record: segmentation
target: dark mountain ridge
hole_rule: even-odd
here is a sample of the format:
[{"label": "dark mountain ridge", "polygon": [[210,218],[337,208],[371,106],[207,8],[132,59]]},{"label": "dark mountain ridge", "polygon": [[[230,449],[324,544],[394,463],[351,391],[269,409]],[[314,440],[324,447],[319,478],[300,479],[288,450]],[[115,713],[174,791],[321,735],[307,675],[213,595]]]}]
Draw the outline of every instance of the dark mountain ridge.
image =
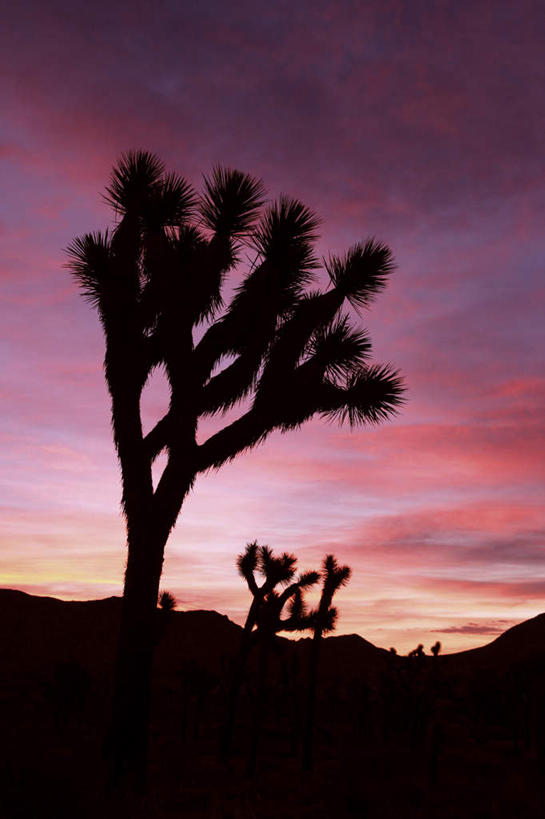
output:
[{"label": "dark mountain ridge", "polygon": [[464,662],[473,661],[487,663],[493,662],[505,664],[526,661],[537,660],[541,658],[545,659],[545,612],[530,619],[515,625],[497,637],[490,643],[480,647],[468,650],[452,655],[444,655]]},{"label": "dark mountain ridge", "polygon": [[545,614],[519,624],[483,647],[453,655],[411,658],[395,655],[354,634],[327,637],[323,642],[317,691],[316,768],[311,774],[301,774],[301,747],[308,680],[310,639],[278,639],[269,658],[257,777],[248,779],[247,764],[257,702],[257,650],[252,653],[241,690],[232,757],[227,766],[217,761],[218,742],[225,715],[233,658],[237,656],[242,628],[215,611],[158,613],[148,796],[142,805],[119,810],[101,788],[106,776],[102,752],[111,712],[112,681],[121,606],[121,598],[71,602],[0,588],[0,721],[4,736],[0,748],[0,816],[13,819],[52,815],[59,819],[129,816],[133,819],[256,819],[331,819],[388,819],[402,815],[406,819],[483,819],[542,819],[545,800],[542,772],[545,765]]},{"label": "dark mountain ridge", "polygon": [[[86,660],[100,665],[112,663],[114,657],[121,603],[121,597],[84,601],[64,601],[56,598],[35,596],[14,589],[0,589],[0,654],[5,668],[22,670],[41,665],[49,666],[63,659]],[[194,611],[174,611],[159,624],[158,644],[158,664],[167,670],[178,657],[216,666],[237,649],[242,628],[217,611],[198,610]],[[545,613],[514,626],[485,646],[438,657],[443,664],[463,667],[494,664],[503,667],[521,662],[545,660]],[[358,634],[328,636],[323,642],[324,671],[339,674],[364,668],[377,670],[405,659],[376,646]],[[290,640],[280,637],[279,642],[286,651],[301,653],[308,648],[310,637]]]}]

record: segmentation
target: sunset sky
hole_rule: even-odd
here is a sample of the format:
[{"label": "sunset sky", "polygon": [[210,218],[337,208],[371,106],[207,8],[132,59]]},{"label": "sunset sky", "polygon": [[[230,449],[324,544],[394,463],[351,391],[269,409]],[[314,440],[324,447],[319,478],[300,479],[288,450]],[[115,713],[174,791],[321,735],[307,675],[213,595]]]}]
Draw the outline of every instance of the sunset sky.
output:
[{"label": "sunset sky", "polygon": [[[249,539],[298,554],[301,569],[314,568],[328,551],[353,568],[353,581],[339,595],[339,633],[357,632],[378,645],[406,650],[441,639],[446,652],[483,644],[515,623],[545,611],[544,461],[543,408],[545,395],[544,246],[545,20],[541,1],[372,0],[368,2],[300,0],[106,2],[18,1],[6,12],[1,60],[2,110],[1,290],[2,506],[0,585],[72,600],[121,594],[125,554],[118,468],[111,438],[108,397],[102,374],[103,341],[97,316],[80,297],[66,270],[63,250],[76,235],[108,226],[112,215],[100,196],[119,153],[131,148],[151,149],[194,184],[217,162],[261,176],[272,198],[283,192],[301,199],[321,215],[320,253],[339,252],[372,234],[390,244],[398,264],[390,285],[362,320],[374,339],[376,360],[399,366],[408,384],[407,405],[396,419],[379,427],[352,432],[317,420],[296,433],[272,436],[264,446],[198,481],[167,547],[163,586],[177,596],[179,608],[214,608],[242,622],[249,597],[234,567],[235,556]],[[165,393],[157,382],[144,398],[146,426],[160,410]]]}]

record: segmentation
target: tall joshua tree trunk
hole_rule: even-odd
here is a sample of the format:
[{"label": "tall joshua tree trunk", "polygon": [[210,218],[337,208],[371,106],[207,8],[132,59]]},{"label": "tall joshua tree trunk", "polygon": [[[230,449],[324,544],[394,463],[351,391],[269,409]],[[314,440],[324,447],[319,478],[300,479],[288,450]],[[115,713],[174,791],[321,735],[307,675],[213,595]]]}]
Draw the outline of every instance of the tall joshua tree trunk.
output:
[{"label": "tall joshua tree trunk", "polygon": [[[106,341],[105,374],[112,401],[113,433],[122,473],[123,503],[129,548],[114,699],[114,718],[110,741],[118,775],[129,769],[142,783],[149,723],[154,621],[164,548],[184,500],[197,474],[217,468],[264,441],[275,430],[292,431],[317,414],[354,425],[378,423],[395,413],[402,400],[403,387],[396,370],[370,363],[371,342],[365,330],[353,327],[344,307],[367,308],[385,285],[394,265],[389,247],[373,239],[354,245],[343,257],[331,256],[325,265],[332,285],[326,292],[309,291],[318,262],[314,250],[318,220],[300,201],[283,197],[260,214],[264,191],[261,181],[235,170],[215,168],[199,196],[183,178],[168,172],[157,157],[145,151],[128,152],[114,169],[106,194],[117,215],[114,229],[77,237],[69,248],[69,266],[89,302],[98,310]],[[139,404],[146,381],[158,367],[165,371],[170,387],[169,410],[144,437]],[[229,305],[223,304],[222,291],[226,275],[237,265],[244,244],[257,253],[254,266],[240,282]],[[246,401],[248,410],[200,444],[195,433],[199,420],[235,407]],[[169,460],[154,492],[151,471],[154,460],[165,451]]]},{"label": "tall joshua tree trunk", "polygon": [[107,744],[112,764],[113,784],[118,783],[130,775],[138,790],[145,790],[150,720],[153,658],[157,632],[157,605],[165,545],[183,500],[192,482],[185,477],[186,490],[181,494],[155,493],[156,502],[152,510],[155,514],[139,511],[133,520],[128,518],[129,540],[114,687],[112,726]]},{"label": "tall joshua tree trunk", "polygon": [[146,784],[146,774],[151,705],[152,668],[156,626],[156,605],[160,576],[160,567],[152,563],[147,555],[131,556],[128,563],[125,581],[115,673],[112,720],[106,748],[112,764],[113,784],[117,784],[128,776],[133,776],[133,785],[143,790]]},{"label": "tall joshua tree trunk", "polygon": [[157,603],[164,545],[156,550],[150,549],[149,541],[137,544],[132,540],[126,571],[114,685],[113,712],[108,751],[112,761],[114,783],[121,781],[128,773],[132,773],[135,785],[144,788],[147,762],[148,740],[151,711],[151,687],[153,654],[157,621]]}]

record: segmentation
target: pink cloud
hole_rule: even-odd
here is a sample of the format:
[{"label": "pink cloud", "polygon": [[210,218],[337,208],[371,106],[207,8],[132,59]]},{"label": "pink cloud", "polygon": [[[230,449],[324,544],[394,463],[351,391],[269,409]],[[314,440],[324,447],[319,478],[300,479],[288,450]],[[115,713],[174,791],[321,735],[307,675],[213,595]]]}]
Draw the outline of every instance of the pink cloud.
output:
[{"label": "pink cloud", "polygon": [[517,621],[502,619],[485,622],[471,622],[459,625],[455,625],[444,628],[437,629],[438,633],[446,634],[493,635],[498,635],[504,632],[509,628],[516,624]]}]

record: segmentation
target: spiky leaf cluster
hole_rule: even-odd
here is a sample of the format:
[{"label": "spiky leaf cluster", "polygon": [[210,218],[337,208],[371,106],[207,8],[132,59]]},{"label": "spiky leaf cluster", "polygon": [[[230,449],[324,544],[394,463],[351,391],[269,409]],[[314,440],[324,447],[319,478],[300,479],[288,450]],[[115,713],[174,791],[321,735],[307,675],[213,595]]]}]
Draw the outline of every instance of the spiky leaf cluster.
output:
[{"label": "spiky leaf cluster", "polygon": [[[236,563],[239,573],[245,580],[253,596],[253,600],[246,625],[246,630],[250,631],[256,626],[261,633],[271,636],[281,631],[299,631],[310,627],[312,623],[311,617],[304,600],[304,592],[318,582],[320,575],[316,570],[300,573],[296,579],[297,560],[294,555],[287,553],[275,555],[269,546],[259,546],[256,540],[247,544],[244,552],[238,555]],[[281,617],[286,608],[288,617]],[[283,587],[280,592],[277,587]]]},{"label": "spiky leaf cluster", "polygon": [[[150,152],[132,151],[123,156],[113,172],[105,197],[116,213],[113,229],[76,238],[68,249],[70,270],[101,318],[106,338],[105,372],[112,399],[114,436],[123,470],[125,512],[132,493],[129,462],[137,452],[138,465],[151,476],[151,464],[163,450],[168,454],[167,464],[152,501],[171,528],[175,521],[184,496],[198,473],[218,467],[266,439],[275,430],[292,430],[316,415],[355,425],[380,422],[394,414],[402,401],[403,385],[395,369],[370,364],[371,343],[367,332],[352,323],[346,307],[368,307],[385,284],[394,266],[389,248],[374,239],[353,246],[344,256],[331,256],[325,264],[331,283],[327,291],[313,290],[318,262],[315,251],[318,218],[300,201],[284,197],[261,212],[265,193],[261,181],[238,170],[216,167],[205,179],[201,195],[183,177],[166,171],[164,164]],[[146,436],[142,436],[139,402],[143,388],[155,367],[164,369],[170,386],[170,408]],[[223,412],[244,402],[243,415],[202,442],[197,442],[197,426],[204,416]],[[240,272],[229,304],[224,303],[227,275],[235,271],[244,246],[255,256],[249,269]]]},{"label": "spiky leaf cluster", "polygon": [[162,591],[159,596],[159,606],[162,611],[166,613],[169,613],[175,610],[177,603],[175,598],[173,594],[167,591]]},{"label": "spiky leaf cluster", "polygon": [[318,606],[311,614],[315,635],[320,635],[334,630],[338,617],[338,611],[332,604],[333,597],[338,590],[349,582],[352,573],[349,566],[340,566],[334,555],[329,554],[323,559],[320,575],[322,585],[321,594]]}]

